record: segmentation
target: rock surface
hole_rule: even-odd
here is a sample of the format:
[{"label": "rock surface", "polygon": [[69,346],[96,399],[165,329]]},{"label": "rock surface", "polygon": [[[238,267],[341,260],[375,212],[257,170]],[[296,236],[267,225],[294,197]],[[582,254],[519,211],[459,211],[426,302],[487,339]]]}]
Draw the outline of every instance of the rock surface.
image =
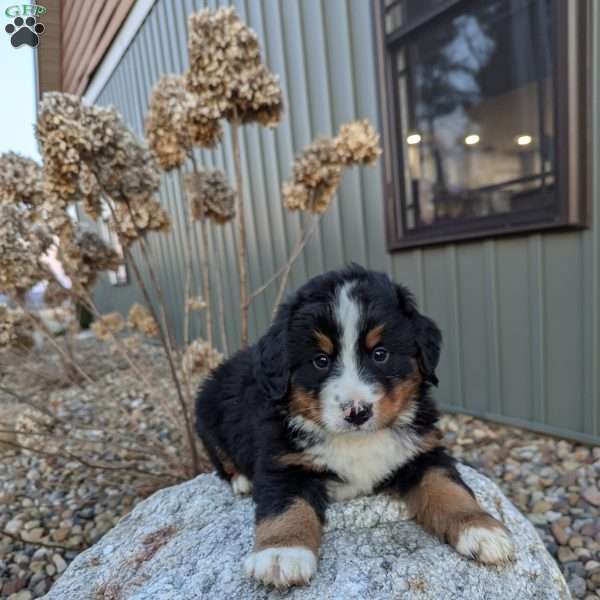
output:
[{"label": "rock surface", "polygon": [[45,597],[49,600],[94,600],[243,599],[285,598],[302,599],[392,599],[447,600],[468,598],[536,600],[569,599],[570,595],[562,575],[531,525],[510,503],[493,483],[469,468],[460,466],[461,472],[485,508],[507,525],[517,540],[517,558],[514,564],[503,567],[484,567],[466,559],[428,534],[407,518],[403,505],[385,496],[369,497],[332,505],[329,510],[318,572],[311,585],[281,592],[263,587],[242,577],[241,562],[252,547],[254,506],[251,499],[237,499],[227,485],[213,475],[203,475],[192,481],[160,491],[140,504],[97,544],[77,557]]}]

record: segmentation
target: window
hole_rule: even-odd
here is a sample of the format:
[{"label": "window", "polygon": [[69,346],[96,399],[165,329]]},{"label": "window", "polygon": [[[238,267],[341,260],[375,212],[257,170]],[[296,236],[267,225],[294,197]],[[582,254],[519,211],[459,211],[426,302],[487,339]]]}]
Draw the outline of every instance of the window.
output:
[{"label": "window", "polygon": [[390,249],[552,227],[583,226],[585,222],[586,83],[585,78],[586,0],[375,0],[379,67],[385,160],[384,167]]}]

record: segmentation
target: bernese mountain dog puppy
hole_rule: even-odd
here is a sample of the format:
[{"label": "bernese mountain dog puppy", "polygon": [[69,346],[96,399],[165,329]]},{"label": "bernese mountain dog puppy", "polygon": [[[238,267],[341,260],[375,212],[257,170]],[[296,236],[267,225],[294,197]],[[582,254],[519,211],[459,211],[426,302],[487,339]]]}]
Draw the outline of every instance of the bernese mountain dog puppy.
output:
[{"label": "bernese mountain dog puppy", "polygon": [[439,415],[428,391],[437,382],[435,371],[440,354],[441,334],[434,322],[417,311],[413,295],[403,286],[394,284],[386,275],[354,266],[313,278],[281,305],[269,330],[254,346],[239,352],[216,369],[204,383],[196,399],[196,427],[203,444],[219,475],[232,483],[234,493],[252,493],[256,506],[255,547],[243,564],[246,574],[264,583],[281,587],[308,582],[316,571],[322,525],[328,503],[383,491],[404,499],[417,522],[465,556],[490,564],[502,563],[513,556],[513,542],[505,527],[481,508],[441,444],[441,436],[435,425]]}]

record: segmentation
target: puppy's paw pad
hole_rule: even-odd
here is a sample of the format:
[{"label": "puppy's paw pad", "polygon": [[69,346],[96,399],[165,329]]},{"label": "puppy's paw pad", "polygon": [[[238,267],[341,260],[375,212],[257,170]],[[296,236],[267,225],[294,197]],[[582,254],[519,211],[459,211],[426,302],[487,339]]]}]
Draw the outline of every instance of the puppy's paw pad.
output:
[{"label": "puppy's paw pad", "polygon": [[246,575],[268,585],[273,585],[279,588],[283,588],[295,585],[302,585],[308,583],[316,571],[317,565],[317,558],[311,550],[300,546],[294,547],[269,548],[256,552],[251,553],[244,562],[244,571]]},{"label": "puppy's paw pad", "polygon": [[243,475],[234,475],[231,482],[233,493],[237,495],[246,495],[251,493],[252,489],[252,484],[250,480]]},{"label": "puppy's paw pad", "polygon": [[493,520],[490,526],[467,526],[460,534],[456,548],[458,552],[466,556],[487,564],[498,564],[507,562],[513,559],[515,550],[513,541],[508,531],[500,524]]}]

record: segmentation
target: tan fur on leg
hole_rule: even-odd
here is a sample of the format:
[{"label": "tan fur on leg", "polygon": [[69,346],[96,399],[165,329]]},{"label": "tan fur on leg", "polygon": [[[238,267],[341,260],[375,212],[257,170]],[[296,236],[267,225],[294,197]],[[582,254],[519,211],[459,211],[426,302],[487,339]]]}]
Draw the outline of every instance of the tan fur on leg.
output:
[{"label": "tan fur on leg", "polygon": [[244,568],[247,575],[264,583],[280,587],[308,583],[316,571],[318,552],[321,534],[321,524],[313,508],[305,500],[297,499],[284,513],[264,520],[257,524],[255,546],[254,551],[245,559]]},{"label": "tan fur on leg", "polygon": [[504,525],[483,510],[467,490],[450,478],[444,469],[434,468],[427,471],[419,485],[407,494],[406,499],[410,512],[423,527],[457,549],[460,553],[485,563],[500,563],[511,559],[514,552],[513,543]]}]

